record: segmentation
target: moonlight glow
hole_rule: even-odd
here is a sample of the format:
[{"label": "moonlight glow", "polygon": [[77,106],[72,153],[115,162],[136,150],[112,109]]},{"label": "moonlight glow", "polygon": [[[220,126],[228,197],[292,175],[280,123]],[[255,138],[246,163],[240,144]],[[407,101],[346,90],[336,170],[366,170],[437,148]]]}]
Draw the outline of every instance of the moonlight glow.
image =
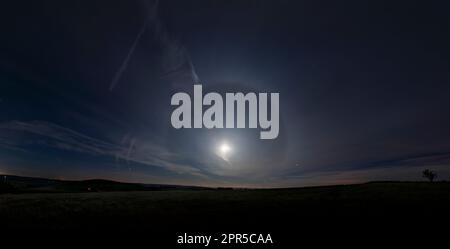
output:
[{"label": "moonlight glow", "polygon": [[231,153],[232,149],[230,145],[228,143],[224,142],[220,144],[217,150],[217,154],[223,159],[227,161],[228,161],[229,154]]}]

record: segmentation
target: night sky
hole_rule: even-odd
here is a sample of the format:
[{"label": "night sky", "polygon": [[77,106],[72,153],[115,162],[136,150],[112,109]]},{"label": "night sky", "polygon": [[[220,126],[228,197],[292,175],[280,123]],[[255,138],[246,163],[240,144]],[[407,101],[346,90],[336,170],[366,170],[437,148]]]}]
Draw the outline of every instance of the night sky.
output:
[{"label": "night sky", "polygon": [[[352,183],[376,180],[421,180],[421,170],[427,168],[437,171],[439,180],[450,179],[450,3],[428,1],[224,1],[54,1],[13,1],[0,6],[0,174],[8,174],[65,179],[83,179],[100,178],[131,182],[219,186],[276,187]],[[202,84],[204,92],[275,92],[280,94],[280,134],[275,140],[259,140],[259,129],[174,129],[169,120],[174,107],[170,105],[171,95],[181,91],[192,93],[195,83]],[[217,155],[217,148],[225,141],[231,148],[227,161]]]}]

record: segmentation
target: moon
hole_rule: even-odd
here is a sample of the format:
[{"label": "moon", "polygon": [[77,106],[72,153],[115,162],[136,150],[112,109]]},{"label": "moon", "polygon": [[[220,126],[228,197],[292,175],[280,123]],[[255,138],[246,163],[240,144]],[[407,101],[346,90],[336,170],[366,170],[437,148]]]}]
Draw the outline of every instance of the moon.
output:
[{"label": "moon", "polygon": [[232,152],[232,148],[230,144],[226,142],[222,142],[218,147],[217,149],[217,153],[220,157],[226,161],[228,161],[230,153]]}]

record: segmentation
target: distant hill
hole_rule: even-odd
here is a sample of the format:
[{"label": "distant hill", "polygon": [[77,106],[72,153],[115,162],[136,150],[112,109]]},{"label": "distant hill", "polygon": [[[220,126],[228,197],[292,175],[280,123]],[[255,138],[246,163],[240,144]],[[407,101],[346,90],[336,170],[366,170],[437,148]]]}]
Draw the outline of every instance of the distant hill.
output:
[{"label": "distant hill", "polygon": [[174,185],[154,184],[126,183],[101,179],[95,179],[75,181],[65,180],[59,180],[42,178],[7,175],[0,175],[0,193],[27,193],[34,192],[38,193],[55,192],[59,193],[66,192],[97,192],[120,191],[153,191],[160,190],[183,189],[196,190],[209,189],[205,187]]}]

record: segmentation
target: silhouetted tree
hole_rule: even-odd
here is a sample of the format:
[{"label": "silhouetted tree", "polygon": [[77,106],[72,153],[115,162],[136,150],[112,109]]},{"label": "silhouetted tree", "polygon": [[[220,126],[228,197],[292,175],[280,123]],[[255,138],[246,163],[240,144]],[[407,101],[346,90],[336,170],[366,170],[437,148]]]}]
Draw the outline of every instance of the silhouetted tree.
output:
[{"label": "silhouetted tree", "polygon": [[436,172],[432,171],[428,169],[425,169],[422,173],[422,175],[423,177],[428,179],[431,182],[433,182],[434,179],[438,177],[437,176]]}]

